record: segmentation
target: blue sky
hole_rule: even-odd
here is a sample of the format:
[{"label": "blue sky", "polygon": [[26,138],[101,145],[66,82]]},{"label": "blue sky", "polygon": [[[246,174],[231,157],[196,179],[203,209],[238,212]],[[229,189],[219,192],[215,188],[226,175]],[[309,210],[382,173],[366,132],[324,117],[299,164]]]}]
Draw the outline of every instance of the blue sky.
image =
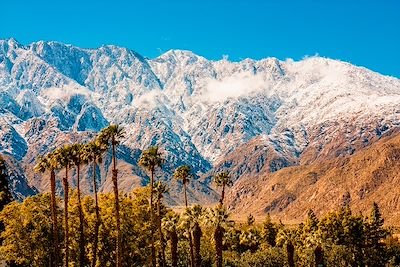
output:
[{"label": "blue sky", "polygon": [[396,0],[325,0],[262,1],[240,0],[177,0],[107,1],[103,0],[35,1],[8,1],[1,3],[0,39],[13,37],[25,44],[40,40],[55,40],[80,46],[92,48],[107,44],[114,44],[130,48],[147,57],[155,57],[170,49],[186,49],[210,59],[219,59],[227,54],[232,61],[250,57],[256,59],[273,56],[283,60],[287,58],[300,59],[307,55],[318,55],[342,60],[366,67],[384,74],[400,77],[400,1]]}]

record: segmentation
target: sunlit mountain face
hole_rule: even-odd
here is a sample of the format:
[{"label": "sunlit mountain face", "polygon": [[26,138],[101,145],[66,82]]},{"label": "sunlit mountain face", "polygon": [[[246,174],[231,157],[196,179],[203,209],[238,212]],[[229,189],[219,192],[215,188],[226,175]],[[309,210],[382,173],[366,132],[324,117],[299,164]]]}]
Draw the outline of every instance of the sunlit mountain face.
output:
[{"label": "sunlit mountain face", "polygon": [[[224,60],[212,61],[188,51],[172,50],[154,59],[148,59],[129,49],[110,45],[94,49],[86,49],[55,42],[37,42],[25,46],[13,39],[0,40],[0,152],[7,155],[8,164],[12,165],[14,194],[21,198],[28,195],[49,190],[49,180],[32,171],[37,158],[65,144],[89,141],[103,128],[110,124],[118,124],[125,128],[125,137],[118,149],[120,190],[127,191],[148,183],[149,177],[137,164],[141,151],[150,146],[159,146],[165,156],[165,163],[157,178],[168,182],[171,188],[167,201],[174,205],[182,204],[181,187],[171,176],[175,168],[183,164],[191,165],[196,175],[189,187],[189,196],[192,201],[203,203],[215,202],[218,195],[210,182],[210,177],[217,171],[224,169],[230,171],[237,185],[243,180],[258,181],[266,175],[293,166],[304,166],[350,156],[370,146],[383,137],[395,135],[400,127],[400,80],[340,61],[319,57],[306,58],[300,61],[283,61],[273,58],[258,60],[246,59],[239,62]],[[101,191],[111,191],[111,159],[107,154],[99,171]],[[84,168],[83,190],[91,192],[89,168]],[[242,194],[237,193],[234,185],[231,201],[240,203]]]}]

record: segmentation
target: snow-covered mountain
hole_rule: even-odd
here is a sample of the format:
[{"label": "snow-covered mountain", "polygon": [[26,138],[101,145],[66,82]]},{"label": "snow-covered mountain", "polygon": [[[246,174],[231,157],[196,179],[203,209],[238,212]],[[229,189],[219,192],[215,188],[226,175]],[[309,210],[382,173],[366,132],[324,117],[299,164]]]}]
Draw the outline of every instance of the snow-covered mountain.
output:
[{"label": "snow-covered mountain", "polygon": [[[172,50],[154,59],[148,59],[129,49],[109,45],[94,49],[86,49],[55,42],[37,42],[25,46],[13,39],[0,40],[0,152],[11,156],[19,161],[29,184],[40,192],[48,189],[48,181],[32,171],[37,155],[41,155],[65,143],[88,140],[98,131],[110,123],[123,125],[127,135],[119,150],[121,172],[120,185],[125,190],[148,182],[148,178],[136,163],[142,149],[157,144],[164,150],[167,162],[159,178],[169,181],[172,188],[169,201],[179,203],[181,199],[180,187],[171,177],[174,168],[182,164],[191,165],[199,178],[193,181],[190,196],[196,201],[213,201],[217,195],[209,185],[209,176],[217,170],[232,167],[233,162],[245,166],[232,174],[238,179],[244,173],[254,173],[254,154],[259,160],[254,175],[266,165],[271,172],[290,165],[311,163],[321,158],[330,158],[352,153],[400,127],[400,80],[340,61],[319,57],[306,58],[300,61],[282,61],[272,58],[234,62],[226,60],[212,61],[188,51]],[[111,184],[107,159],[102,169],[102,190],[109,190]],[[248,143],[252,150],[244,149]],[[230,160],[236,152],[235,161]],[[90,191],[89,182],[85,188]]]}]

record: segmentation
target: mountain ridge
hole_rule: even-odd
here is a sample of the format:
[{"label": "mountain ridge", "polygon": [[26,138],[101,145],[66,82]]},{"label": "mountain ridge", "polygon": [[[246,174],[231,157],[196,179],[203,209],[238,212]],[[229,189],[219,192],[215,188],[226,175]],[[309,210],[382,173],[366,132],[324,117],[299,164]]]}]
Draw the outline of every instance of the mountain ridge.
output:
[{"label": "mountain ridge", "polygon": [[[171,181],[171,175],[175,167],[186,163],[192,166],[196,175],[192,190],[197,189],[202,193],[191,192],[194,201],[212,202],[218,197],[210,182],[210,177],[217,170],[222,170],[230,154],[239,147],[259,141],[268,140],[265,146],[266,151],[273,151],[274,160],[265,160],[264,150],[257,150],[261,169],[266,164],[275,171],[292,165],[305,164],[331,157],[345,156],[373,143],[386,133],[400,127],[400,80],[340,61],[317,57],[307,58],[301,61],[280,61],[274,57],[258,60],[246,59],[239,62],[231,62],[226,59],[212,61],[188,51],[171,50],[156,58],[149,59],[132,50],[110,45],[94,49],[85,49],[56,42],[35,42],[25,46],[20,44],[14,39],[0,41],[0,127],[9,129],[1,138],[0,151],[22,160],[27,181],[40,192],[47,189],[42,177],[31,170],[35,157],[73,140],[86,141],[102,128],[111,123],[121,124],[126,130],[126,138],[120,151],[121,166],[126,170],[120,178],[124,191],[146,183],[148,177],[132,160],[144,149],[152,145],[160,145],[166,156],[166,164],[160,177],[173,186],[169,202],[178,204],[182,201],[179,192],[180,185]],[[103,166],[101,186],[110,184],[110,177],[107,166]],[[238,181],[246,172],[235,170],[233,174]],[[15,148],[25,143],[26,152],[18,152]],[[252,160],[245,161],[243,169],[251,169]],[[83,191],[90,192],[89,182],[84,181]],[[335,142],[339,136],[345,136],[339,144]],[[73,137],[81,134],[83,138]]]}]

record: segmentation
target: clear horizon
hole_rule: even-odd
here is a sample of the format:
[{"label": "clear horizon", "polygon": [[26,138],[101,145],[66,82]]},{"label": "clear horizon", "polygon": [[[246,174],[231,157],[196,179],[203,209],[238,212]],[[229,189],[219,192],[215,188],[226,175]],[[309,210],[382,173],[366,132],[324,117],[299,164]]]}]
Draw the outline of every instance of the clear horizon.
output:
[{"label": "clear horizon", "polygon": [[176,0],[167,2],[157,1],[138,2],[117,0],[112,2],[102,0],[98,1],[89,0],[82,3],[76,0],[55,3],[43,0],[33,3],[25,1],[3,3],[3,21],[0,27],[0,39],[13,38],[24,45],[41,40],[48,41],[56,41],[84,48],[95,48],[105,45],[115,45],[127,48],[151,59],[170,50],[189,50],[210,60],[218,60],[228,55],[230,61],[239,61],[248,58],[257,60],[262,58],[275,57],[281,60],[291,59],[299,60],[307,56],[317,55],[328,58],[336,59],[367,68],[382,74],[400,78],[400,69],[398,65],[400,61],[400,2],[394,0],[374,1],[353,1],[349,3],[341,0],[332,2],[318,3],[309,0],[303,1],[283,1],[279,3],[272,1],[204,1],[200,2]]}]

